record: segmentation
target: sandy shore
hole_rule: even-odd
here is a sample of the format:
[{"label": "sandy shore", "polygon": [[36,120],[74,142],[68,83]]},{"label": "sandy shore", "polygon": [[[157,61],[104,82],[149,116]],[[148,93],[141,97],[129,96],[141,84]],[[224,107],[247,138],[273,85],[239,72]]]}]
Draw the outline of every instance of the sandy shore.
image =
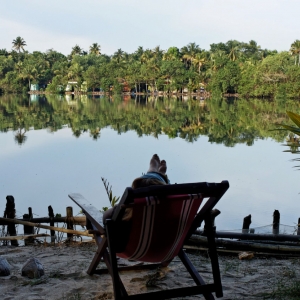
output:
[{"label": "sandy shore", "polygon": [[[113,299],[112,283],[109,274],[88,276],[85,272],[94,254],[96,246],[90,243],[82,243],[75,246],[58,245],[50,246],[4,247],[0,247],[0,256],[5,257],[11,266],[11,275],[6,277],[0,277],[0,294],[2,300],[19,299],[26,300],[49,299]],[[265,299],[268,292],[270,299],[276,299],[274,292],[279,292],[283,284],[288,285],[295,281],[300,273],[299,259],[254,258],[250,260],[240,260],[236,257],[221,256],[219,257],[224,293],[223,299]],[[173,287],[178,287],[193,284],[192,280],[184,269],[179,259],[175,259],[168,268],[157,270],[132,272],[126,272],[121,275],[129,294]],[[45,275],[39,279],[30,279],[22,276],[20,271],[26,260],[31,257],[37,257],[43,265],[45,270]],[[205,254],[193,253],[188,255],[208,283],[212,278],[210,272],[210,262]],[[201,295],[187,298],[189,299],[204,299]]]}]

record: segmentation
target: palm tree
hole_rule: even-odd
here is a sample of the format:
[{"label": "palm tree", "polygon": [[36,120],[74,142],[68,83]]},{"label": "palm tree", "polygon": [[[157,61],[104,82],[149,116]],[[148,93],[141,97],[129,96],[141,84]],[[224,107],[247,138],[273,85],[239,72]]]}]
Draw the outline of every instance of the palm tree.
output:
[{"label": "palm tree", "polygon": [[24,39],[19,36],[14,40],[13,39],[12,45],[13,43],[13,49],[17,50],[19,54],[20,52],[21,48],[22,49],[24,53],[25,49],[24,51],[24,46],[26,46],[26,43]]},{"label": "palm tree", "polygon": [[144,63],[148,63],[153,57],[153,53],[150,49],[146,49],[142,55],[141,58],[141,62]]},{"label": "palm tree", "polygon": [[160,46],[156,46],[152,51],[155,58],[161,60],[163,56],[164,51],[161,49],[160,50]]},{"label": "palm tree", "polygon": [[124,56],[124,52],[121,48],[119,49],[114,53],[112,58],[119,63],[123,60]]},{"label": "palm tree", "polygon": [[296,40],[291,46],[290,51],[291,55],[295,56],[295,66],[296,64],[297,56],[295,55],[298,55],[298,67],[300,64],[300,40]]},{"label": "palm tree", "polygon": [[25,67],[23,64],[23,69],[22,67],[20,74],[19,72],[19,77],[25,80],[27,79],[28,81],[28,85],[30,90],[31,82],[32,80],[36,80],[37,79],[39,75],[38,70],[35,66],[30,64],[26,64]]},{"label": "palm tree", "polygon": [[237,58],[239,54],[239,46],[235,46],[231,48],[229,53],[228,56],[230,60],[235,61]]},{"label": "palm tree", "polygon": [[204,52],[200,53],[197,53],[193,59],[192,62],[194,64],[197,66],[198,66],[198,73],[200,74],[201,71],[201,67],[206,63],[206,59],[205,54]]},{"label": "palm tree", "polygon": [[97,43],[93,43],[90,47],[90,51],[89,49],[90,54],[92,54],[97,55],[97,56],[101,54],[100,52],[101,48],[101,46]]},{"label": "palm tree", "polygon": [[193,59],[194,59],[196,54],[201,52],[200,46],[195,43],[189,43],[188,45],[183,47],[181,50],[181,51],[183,55],[182,57],[184,62],[187,68],[188,63],[191,64]]},{"label": "palm tree", "polygon": [[79,45],[76,44],[72,49],[71,54],[71,56],[78,55],[80,55],[82,52],[82,50]]},{"label": "palm tree", "polygon": [[163,60],[175,60],[180,58],[180,53],[178,48],[176,47],[170,47],[163,55]]},{"label": "palm tree", "polygon": [[143,56],[144,50],[142,46],[137,47],[139,48],[134,52],[134,54],[138,61],[139,59],[140,61],[142,54]]},{"label": "palm tree", "polygon": [[2,49],[0,49],[0,55],[7,56],[9,55],[9,52],[4,48]]}]

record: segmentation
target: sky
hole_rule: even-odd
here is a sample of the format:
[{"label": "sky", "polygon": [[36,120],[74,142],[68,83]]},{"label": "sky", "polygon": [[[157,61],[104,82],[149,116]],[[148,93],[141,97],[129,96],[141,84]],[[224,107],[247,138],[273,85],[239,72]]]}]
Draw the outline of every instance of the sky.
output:
[{"label": "sky", "polygon": [[26,42],[28,51],[46,51],[50,48],[68,55],[76,44],[87,51],[93,42],[100,44],[102,53],[111,55],[120,48],[128,53],[132,53],[140,46],[151,49],[159,45],[164,50],[174,46],[180,48],[192,42],[198,44],[203,49],[209,50],[211,43],[226,42],[233,39],[243,42],[254,40],[263,48],[280,51],[289,50],[290,46],[296,39],[300,39],[300,19],[298,15],[300,10],[300,1],[296,0],[162,0],[143,1],[139,0],[60,0],[43,1],[36,0],[2,0],[0,14],[0,49],[5,48],[10,51],[12,42],[17,36],[21,36]]}]

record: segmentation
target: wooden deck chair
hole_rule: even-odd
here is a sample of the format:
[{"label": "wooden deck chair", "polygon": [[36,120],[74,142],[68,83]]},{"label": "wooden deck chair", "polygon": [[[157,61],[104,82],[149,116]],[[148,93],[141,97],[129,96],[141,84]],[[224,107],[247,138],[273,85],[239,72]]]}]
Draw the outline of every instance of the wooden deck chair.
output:
[{"label": "wooden deck chair", "polygon": [[[180,184],[147,187],[134,190],[130,188],[126,189],[111,218],[106,221],[105,228],[102,224],[102,214],[79,194],[70,194],[69,197],[82,209],[93,228],[92,232],[98,245],[98,249],[89,267],[87,273],[91,275],[95,273],[104,273],[101,269],[96,269],[101,259],[103,259],[112,278],[115,299],[166,299],[201,294],[207,299],[215,299],[212,293],[218,298],[223,296],[219,267],[214,235],[215,234],[211,219],[211,211],[229,187],[227,180],[220,183],[202,183]],[[119,271],[147,268],[155,268],[167,266],[175,256],[178,256],[195,282],[194,286],[163,290],[140,294],[128,295],[119,275]],[[208,249],[212,267],[213,283],[206,284],[183,250],[184,243],[200,225],[204,220],[208,243]],[[122,267],[117,267],[117,257],[140,262],[145,262],[150,264]],[[124,227],[130,232],[125,247],[121,250],[117,249],[117,242],[123,238]],[[132,217],[130,221],[121,221],[127,207],[132,209]],[[200,210],[198,210],[204,198],[208,198]]]}]

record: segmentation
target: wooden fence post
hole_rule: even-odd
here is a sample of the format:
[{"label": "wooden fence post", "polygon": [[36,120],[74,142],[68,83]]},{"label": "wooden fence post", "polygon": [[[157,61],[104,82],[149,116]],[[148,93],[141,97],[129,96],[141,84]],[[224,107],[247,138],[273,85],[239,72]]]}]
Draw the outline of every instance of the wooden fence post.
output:
[{"label": "wooden fence post", "polygon": [[297,235],[300,235],[300,218],[298,218],[297,232]]},{"label": "wooden fence post", "polygon": [[[6,198],[7,202],[6,204],[6,208],[4,212],[4,218],[9,218],[14,219],[15,217],[15,206],[14,197],[10,195],[9,194]],[[15,224],[9,224],[8,226],[7,224],[7,229],[10,236],[16,236],[16,231]],[[10,242],[12,246],[18,246],[18,241],[16,240],[14,240]]]},{"label": "wooden fence post", "polygon": [[[24,234],[25,235],[29,235],[34,234],[34,227],[29,226],[25,225],[23,226]],[[30,206],[28,209],[28,214],[24,214],[23,217],[23,219],[31,220],[33,216],[32,212],[32,208]],[[29,238],[24,240],[25,246],[26,246],[34,241],[32,240],[34,239]]]},{"label": "wooden fence post", "polygon": [[278,210],[274,210],[273,217],[273,232],[271,233],[275,234],[279,234],[280,220],[280,212]]},{"label": "wooden fence post", "polygon": [[[54,212],[53,211],[52,206],[48,206],[48,215],[50,218],[50,226],[54,226],[54,222],[53,220],[54,216]],[[49,231],[51,232],[51,243],[55,243],[55,231],[53,230]]]},{"label": "wooden fence post", "polygon": [[251,220],[251,214],[250,214],[244,218],[243,222],[242,233],[246,233],[245,234],[249,233],[249,228],[252,221]]},{"label": "wooden fence post", "polygon": [[[67,229],[72,229],[73,231],[73,208],[69,206],[69,207],[66,208],[67,224]],[[67,236],[70,240],[73,236],[73,234],[68,233]]]}]

